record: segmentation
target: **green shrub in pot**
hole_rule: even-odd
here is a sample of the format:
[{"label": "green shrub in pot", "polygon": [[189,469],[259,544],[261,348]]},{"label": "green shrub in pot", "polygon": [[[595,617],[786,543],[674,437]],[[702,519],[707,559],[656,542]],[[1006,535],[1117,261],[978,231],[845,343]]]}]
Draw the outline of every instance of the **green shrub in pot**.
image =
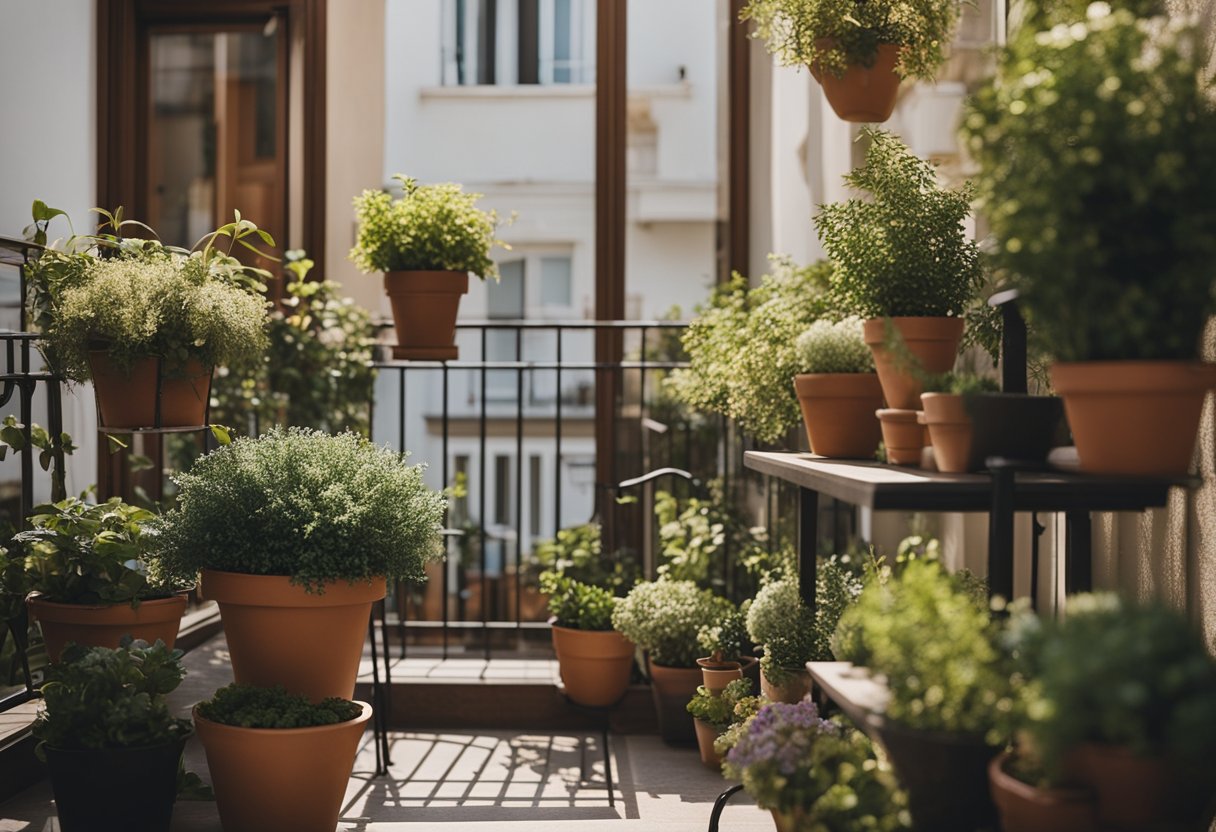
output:
[{"label": "green shrub in pot", "polygon": [[552,628],[552,640],[566,694],[574,702],[591,707],[606,707],[617,703],[624,694],[631,679],[635,649],[634,644],[613,629],[613,615],[620,600],[608,589],[582,582],[555,571],[547,571],[540,574],[540,591],[547,596]]},{"label": "green shrub in pot", "polygon": [[853,374],[874,372],[874,357],[862,337],[860,317],[849,317],[836,322],[824,320],[817,321],[798,336],[794,346],[797,352],[799,372],[807,374]]},{"label": "green shrub in pot", "polygon": [[851,317],[835,323],[825,320],[816,321],[796,339],[795,346],[798,356],[798,374],[793,377],[793,384],[800,406],[811,450],[819,456],[872,458],[881,438],[881,431],[875,414],[883,405],[882,389],[875,371],[873,354],[863,337],[863,324],[859,318]]}]

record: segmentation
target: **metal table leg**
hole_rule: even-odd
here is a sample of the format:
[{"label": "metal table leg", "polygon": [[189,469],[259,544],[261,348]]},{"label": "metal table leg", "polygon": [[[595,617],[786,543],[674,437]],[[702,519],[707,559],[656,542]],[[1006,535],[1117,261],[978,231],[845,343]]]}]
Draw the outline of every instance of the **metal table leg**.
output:
[{"label": "metal table leg", "polygon": [[989,520],[988,582],[990,595],[1003,597],[1007,601],[1013,601],[1014,585],[1014,559],[1013,555],[1014,537],[1014,468],[995,460],[988,460],[988,466],[992,472],[992,503]]},{"label": "metal table leg", "polygon": [[1068,595],[1092,591],[1093,587],[1092,562],[1092,534],[1090,514],[1085,511],[1071,511],[1065,513],[1065,591]]},{"label": "metal table leg", "polygon": [[819,492],[800,486],[799,492],[798,558],[799,562],[799,586],[801,597],[811,610],[815,611],[816,603],[817,554],[818,546],[818,518]]}]

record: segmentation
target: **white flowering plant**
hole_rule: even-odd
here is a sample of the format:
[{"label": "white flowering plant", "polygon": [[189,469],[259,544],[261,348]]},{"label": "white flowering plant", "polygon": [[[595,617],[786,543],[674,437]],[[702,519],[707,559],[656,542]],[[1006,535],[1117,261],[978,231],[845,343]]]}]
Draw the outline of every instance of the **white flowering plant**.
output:
[{"label": "white flowering plant", "polygon": [[852,317],[835,323],[827,321],[817,321],[798,337],[795,345],[799,360],[801,372],[818,374],[833,373],[873,373],[875,369],[872,351],[863,339],[861,319]]},{"label": "white flowering plant", "polygon": [[1001,55],[997,73],[972,99],[964,119],[963,138],[979,167],[978,192],[995,238],[995,260],[1018,281],[1030,324],[1056,359],[1068,361],[1194,359],[1205,322],[1214,311],[1212,262],[1216,259],[1216,89],[1206,68],[1207,52],[1195,19],[1190,16],[1137,18],[1130,10],[1091,2],[1083,18],[1037,31],[1023,26]]},{"label": "white flowering plant", "polygon": [[669,667],[695,667],[701,650],[698,639],[701,627],[712,627],[728,617],[736,608],[729,600],[699,588],[694,582],[660,579],[656,581],[639,583],[616,606],[612,616],[612,627],[647,652],[654,664]]}]

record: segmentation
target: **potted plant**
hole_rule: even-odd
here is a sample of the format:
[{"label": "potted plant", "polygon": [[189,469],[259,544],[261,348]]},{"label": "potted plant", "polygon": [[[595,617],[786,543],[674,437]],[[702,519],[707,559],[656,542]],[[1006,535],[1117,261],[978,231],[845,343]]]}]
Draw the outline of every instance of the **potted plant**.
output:
[{"label": "potted plant", "polygon": [[702,673],[697,664],[699,628],[718,622],[734,608],[731,602],[697,586],[693,581],[660,580],[638,583],[614,609],[612,620],[614,629],[646,652],[648,672],[661,735],[666,742],[674,744],[692,744],[695,740],[694,725],[685,708],[702,680]]},{"label": "potted plant", "polygon": [[997,76],[974,96],[964,121],[965,143],[980,167],[978,190],[997,242],[995,261],[1015,278],[1029,322],[1055,359],[1050,382],[1063,399],[1083,471],[1177,476],[1189,470],[1204,396],[1216,381],[1212,366],[1198,362],[1200,338],[1215,306],[1210,265],[1216,255],[1216,211],[1209,184],[1216,179],[1216,106],[1201,31],[1186,17],[1137,19],[1131,11],[1093,2],[1084,18],[1060,23],[1048,31],[1020,30],[1001,54]]},{"label": "potted plant", "polygon": [[949,373],[925,383],[926,391],[921,395],[922,409],[919,422],[927,427],[933,449],[935,463],[938,470],[947,473],[965,473],[982,465],[983,459],[976,460],[973,451],[974,422],[969,412],[969,398],[980,392],[996,393],[998,387],[995,381],[988,377],[967,373]]},{"label": "potted plant", "polygon": [[41,690],[44,706],[31,729],[38,742],[37,753],[47,764],[61,829],[65,832],[88,832],[99,829],[168,830],[178,789],[180,763],[185,742],[192,733],[189,720],[175,718],[164,697],[178,686],[186,673],[180,663],[181,651],[127,638],[119,648],[71,646],[50,669]]},{"label": "potted plant", "polygon": [[335,830],[359,743],[373,710],[366,703],[330,697],[314,704],[304,697],[288,694],[281,686],[270,688],[233,684],[217,691],[211,699],[197,704],[193,710],[194,724],[205,750],[220,817],[225,832],[331,832]]},{"label": "potted plant", "polygon": [[932,82],[945,57],[944,49],[952,41],[961,8],[958,0],[930,0],[918,3],[895,0],[750,0],[740,17],[755,21],[756,36],[766,39],[769,48],[785,66],[807,66],[823,88],[826,99],[840,118],[854,122],[885,122],[895,107],[900,80],[909,76]]},{"label": "potted plant", "polygon": [[[717,738],[731,726],[738,718],[737,710],[742,702],[755,699],[751,694],[752,683],[750,679],[739,678],[730,682],[720,690],[713,690],[704,685],[698,687],[692,699],[687,705],[687,711],[693,717],[699,751],[703,764],[717,770],[722,762],[722,754],[717,751],[715,745]],[[745,709],[750,705],[744,704]]]},{"label": "potted plant", "polygon": [[302,428],[275,428],[259,438],[240,438],[199,459],[188,473],[177,476],[179,503],[155,523],[161,549],[156,567],[175,580],[192,580],[201,572],[201,594],[219,603],[236,681],[267,686],[278,684],[312,699],[352,695],[372,603],[386,596],[386,579],[422,582],[424,564],[440,557],[439,532],[444,506],[442,495],[424,486],[421,466],[408,466],[401,454],[352,433],[330,435]]},{"label": "potted plant", "polygon": [[771,810],[778,832],[797,832],[806,828],[834,832],[867,829],[889,832],[910,828],[903,798],[885,760],[877,755],[867,736],[852,728],[820,718],[815,704],[808,698],[796,703],[771,703],[760,707],[757,713],[733,732],[732,745],[724,757],[723,770],[726,777],[741,781],[744,789],[762,809]]},{"label": "potted plant", "polygon": [[698,645],[706,655],[696,660],[702,672],[702,685],[712,693],[720,693],[730,683],[742,678],[758,661],[754,656],[745,655],[745,646],[750,646],[746,626],[746,618],[751,601],[745,601],[740,607],[729,611],[717,624],[702,626],[697,633]]},{"label": "potted plant", "polygon": [[115,498],[100,504],[89,504],[75,497],[36,507],[29,519],[30,528],[13,536],[14,551],[0,554],[0,594],[25,596],[32,617],[39,622],[49,657],[56,661],[68,643],[117,648],[125,635],[151,642],[162,641],[172,650],[186,604],[185,591],[148,574],[149,559],[155,543],[143,530],[154,514]]},{"label": "potted plant", "polygon": [[879,424],[874,418],[875,411],[883,406],[882,390],[875,372],[873,356],[862,336],[862,322],[855,317],[836,322],[818,321],[798,337],[796,345],[800,359],[800,373],[793,377],[811,451],[819,456],[872,458],[881,439]]},{"label": "potted plant", "polygon": [[[865,164],[848,174],[844,181],[867,197],[822,206],[815,220],[820,239],[834,265],[833,290],[842,311],[864,317],[864,339],[873,351],[879,379],[888,408],[912,411],[918,408],[922,386],[917,373],[940,374],[952,369],[964,328],[964,314],[983,286],[984,276],[976,243],[968,238],[963,223],[968,214],[972,190],[969,183],[954,189],[939,186],[933,165],[915,156],[895,135],[884,131],[867,129],[861,135],[870,142]],[[905,351],[891,349],[901,341],[911,360],[902,360]]]},{"label": "potted plant", "polygon": [[393,177],[404,193],[396,200],[385,190],[366,190],[353,201],[359,230],[349,257],[363,273],[383,272],[399,342],[393,356],[400,359],[443,360],[456,359],[455,324],[461,296],[468,291],[468,274],[498,280],[498,270],[489,253],[495,246],[508,247],[496,238],[497,213],[475,207],[482,195],[465,193],[459,184],[420,185],[415,179],[399,174]]},{"label": "potted plant", "polygon": [[553,644],[566,693],[573,702],[590,707],[606,707],[616,704],[625,693],[630,681],[635,650],[634,644],[613,629],[612,616],[618,600],[610,591],[549,571],[540,575],[541,592],[547,595],[551,620]]}]

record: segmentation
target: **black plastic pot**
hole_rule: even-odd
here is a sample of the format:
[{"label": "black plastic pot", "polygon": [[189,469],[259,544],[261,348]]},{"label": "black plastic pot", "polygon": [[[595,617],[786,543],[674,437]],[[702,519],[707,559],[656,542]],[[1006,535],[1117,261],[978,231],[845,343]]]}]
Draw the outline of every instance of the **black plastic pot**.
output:
[{"label": "black plastic pot", "polygon": [[96,832],[100,830],[139,830],[143,832],[167,832],[170,827],[177,790],[177,773],[185,742],[183,738],[163,745],[142,748],[87,750],[64,750],[45,747],[46,757],[60,825],[63,832]]},{"label": "black plastic pot", "polygon": [[915,828],[924,832],[970,832],[995,825],[997,815],[989,790],[988,763],[1001,749],[987,745],[980,736],[913,730],[885,723],[877,730],[896,774],[908,792],[909,806]]},{"label": "black plastic pot", "polygon": [[1014,461],[1033,464],[1044,463],[1051,448],[1056,444],[1058,427],[1063,415],[1062,401],[1059,397],[996,393],[978,393],[964,396],[964,405],[973,421],[973,435],[969,470],[982,470],[988,457],[1000,457]]}]

